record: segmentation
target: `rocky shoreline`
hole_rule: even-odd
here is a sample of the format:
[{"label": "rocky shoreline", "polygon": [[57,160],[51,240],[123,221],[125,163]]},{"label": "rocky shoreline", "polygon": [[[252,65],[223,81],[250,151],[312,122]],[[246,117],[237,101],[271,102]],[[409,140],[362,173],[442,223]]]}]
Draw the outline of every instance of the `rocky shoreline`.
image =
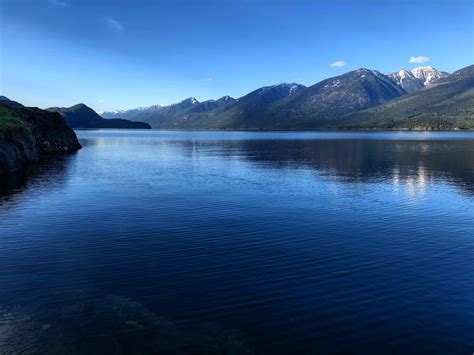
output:
[{"label": "rocky shoreline", "polygon": [[74,131],[68,126],[64,119],[60,114],[39,109],[40,108],[29,108],[12,104],[7,102],[0,102],[0,175],[12,172],[18,170],[30,162],[34,162],[44,158],[51,154],[66,153],[71,153],[77,151],[81,146]]}]

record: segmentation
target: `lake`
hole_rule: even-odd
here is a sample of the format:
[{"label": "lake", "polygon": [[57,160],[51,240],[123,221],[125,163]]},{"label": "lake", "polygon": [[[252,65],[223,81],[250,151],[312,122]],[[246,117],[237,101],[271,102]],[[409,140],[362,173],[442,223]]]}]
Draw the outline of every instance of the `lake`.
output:
[{"label": "lake", "polygon": [[265,354],[393,353],[470,354],[474,351],[474,133],[378,132],[203,132],[101,130],[76,132],[84,149],[68,157],[55,157],[0,181],[0,354],[37,353],[64,354],[68,353]]}]

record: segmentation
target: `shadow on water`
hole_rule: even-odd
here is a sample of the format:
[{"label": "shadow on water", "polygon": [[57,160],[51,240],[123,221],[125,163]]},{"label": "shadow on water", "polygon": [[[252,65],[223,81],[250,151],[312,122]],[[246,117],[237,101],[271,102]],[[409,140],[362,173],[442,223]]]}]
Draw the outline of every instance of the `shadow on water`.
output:
[{"label": "shadow on water", "polygon": [[69,178],[71,166],[75,164],[77,153],[73,153],[66,155],[54,155],[38,162],[32,163],[19,170],[12,173],[0,176],[0,204],[13,202],[24,194],[32,192],[36,190],[49,191],[53,191],[64,187]]}]

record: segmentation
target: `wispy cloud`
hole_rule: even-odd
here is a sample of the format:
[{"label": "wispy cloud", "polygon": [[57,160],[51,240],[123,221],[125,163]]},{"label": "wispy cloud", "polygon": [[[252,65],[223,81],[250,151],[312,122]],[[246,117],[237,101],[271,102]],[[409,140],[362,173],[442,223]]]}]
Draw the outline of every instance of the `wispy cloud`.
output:
[{"label": "wispy cloud", "polygon": [[413,56],[409,58],[409,63],[424,63],[429,61],[430,59],[428,57],[422,56]]},{"label": "wispy cloud", "polygon": [[214,79],[212,77],[208,77],[207,79],[208,81],[212,81]]},{"label": "wispy cloud", "polygon": [[343,67],[347,65],[348,64],[344,61],[337,61],[333,63],[332,62],[331,67],[339,68],[337,67]]},{"label": "wispy cloud", "polygon": [[108,17],[104,17],[103,19],[105,24],[111,29],[117,31],[122,31],[124,30],[124,26],[118,21],[112,18]]},{"label": "wispy cloud", "polygon": [[59,0],[48,0],[49,3],[53,5],[58,6],[65,7],[70,5],[66,2]]}]

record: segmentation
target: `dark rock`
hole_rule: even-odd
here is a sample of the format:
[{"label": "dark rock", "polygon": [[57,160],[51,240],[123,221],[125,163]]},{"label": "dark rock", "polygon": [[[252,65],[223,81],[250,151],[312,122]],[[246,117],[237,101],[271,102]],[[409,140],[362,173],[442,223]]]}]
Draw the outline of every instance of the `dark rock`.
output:
[{"label": "dark rock", "polygon": [[17,170],[29,162],[36,161],[51,154],[60,153],[71,153],[81,148],[74,131],[68,126],[63,118],[58,114],[36,108],[29,108],[13,105],[5,101],[0,101],[0,175]]}]

